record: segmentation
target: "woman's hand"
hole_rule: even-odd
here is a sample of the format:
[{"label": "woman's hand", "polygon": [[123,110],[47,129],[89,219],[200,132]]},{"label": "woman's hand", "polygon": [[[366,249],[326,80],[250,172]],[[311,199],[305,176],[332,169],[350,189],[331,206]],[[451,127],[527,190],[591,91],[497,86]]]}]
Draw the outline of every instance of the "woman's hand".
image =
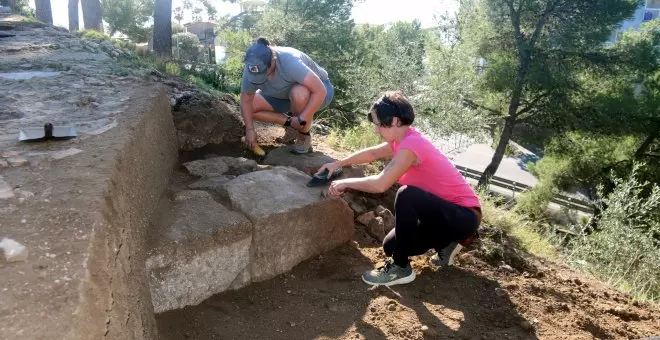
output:
[{"label": "woman's hand", "polygon": [[336,197],[341,196],[347,188],[347,186],[342,180],[338,180],[333,182],[332,182],[329,187],[329,194]]},{"label": "woman's hand", "polygon": [[335,161],[337,162],[328,163],[324,164],[316,173],[315,175],[318,175],[322,173],[326,170],[328,170],[328,173],[327,178],[331,178],[331,177],[336,170],[342,167],[341,166],[340,161]]}]

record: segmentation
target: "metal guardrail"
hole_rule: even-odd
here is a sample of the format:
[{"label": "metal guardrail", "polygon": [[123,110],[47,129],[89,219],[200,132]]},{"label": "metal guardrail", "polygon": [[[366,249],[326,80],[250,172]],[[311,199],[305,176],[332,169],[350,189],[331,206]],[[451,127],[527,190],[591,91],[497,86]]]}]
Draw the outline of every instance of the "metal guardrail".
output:
[{"label": "metal guardrail", "polygon": [[[590,203],[562,193],[556,193],[551,201],[551,202],[571,210],[577,210],[586,213],[592,214],[594,211]],[[490,184],[492,185],[513,191],[519,193],[524,192],[533,188],[525,184],[503,178],[496,176],[492,176]],[[482,172],[457,165],[455,166],[463,175],[463,176],[478,180],[481,176]]]}]

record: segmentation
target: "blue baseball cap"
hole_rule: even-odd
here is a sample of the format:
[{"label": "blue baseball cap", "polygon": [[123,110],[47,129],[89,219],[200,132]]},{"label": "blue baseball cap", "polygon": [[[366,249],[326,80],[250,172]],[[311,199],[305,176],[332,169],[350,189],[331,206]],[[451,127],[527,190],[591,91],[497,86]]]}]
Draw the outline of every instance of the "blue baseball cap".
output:
[{"label": "blue baseball cap", "polygon": [[272,52],[269,47],[261,43],[255,43],[247,49],[244,61],[245,65],[245,74],[249,82],[258,85],[265,83],[267,80],[268,75],[267,73],[268,67],[272,58]]}]

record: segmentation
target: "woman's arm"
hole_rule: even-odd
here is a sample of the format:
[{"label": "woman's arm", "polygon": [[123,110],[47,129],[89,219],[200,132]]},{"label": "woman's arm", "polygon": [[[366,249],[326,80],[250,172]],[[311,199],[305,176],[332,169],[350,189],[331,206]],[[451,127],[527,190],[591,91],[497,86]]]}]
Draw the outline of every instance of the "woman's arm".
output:
[{"label": "woman's arm", "polygon": [[334,172],[341,167],[359,164],[369,163],[379,159],[392,157],[392,150],[388,143],[385,142],[375,146],[360,150],[341,160],[323,165],[316,173],[319,174],[328,169],[329,171],[328,177],[331,177]]},{"label": "woman's arm", "polygon": [[382,193],[391,187],[415,162],[417,158],[415,154],[411,151],[406,149],[400,149],[396,156],[390,162],[380,174],[361,178],[351,178],[333,181],[328,191],[333,195],[337,196],[342,194],[346,189],[350,189],[373,193]]}]

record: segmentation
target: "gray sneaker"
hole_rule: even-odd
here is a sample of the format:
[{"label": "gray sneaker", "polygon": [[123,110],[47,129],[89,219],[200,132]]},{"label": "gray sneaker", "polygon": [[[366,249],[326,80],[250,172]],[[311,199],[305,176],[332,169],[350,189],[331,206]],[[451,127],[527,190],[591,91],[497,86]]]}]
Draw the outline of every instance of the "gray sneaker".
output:
[{"label": "gray sneaker", "polygon": [[303,154],[307,153],[312,152],[311,137],[311,135],[306,135],[301,133],[297,133],[297,135],[295,143],[292,147],[291,152],[299,154]]},{"label": "gray sneaker", "polygon": [[389,286],[409,283],[415,280],[415,273],[409,263],[405,268],[401,267],[394,263],[392,259],[388,258],[384,266],[365,272],[362,276],[363,281],[369,285],[380,286]]},{"label": "gray sneaker", "polygon": [[295,140],[297,136],[297,130],[290,126],[287,126],[283,129],[285,129],[284,135],[283,136],[279,138],[279,142],[285,144],[292,144]]},{"label": "gray sneaker", "polygon": [[463,247],[462,245],[456,242],[453,242],[432,256],[429,261],[433,266],[440,267],[445,267],[452,266],[454,258],[460,251]]}]

